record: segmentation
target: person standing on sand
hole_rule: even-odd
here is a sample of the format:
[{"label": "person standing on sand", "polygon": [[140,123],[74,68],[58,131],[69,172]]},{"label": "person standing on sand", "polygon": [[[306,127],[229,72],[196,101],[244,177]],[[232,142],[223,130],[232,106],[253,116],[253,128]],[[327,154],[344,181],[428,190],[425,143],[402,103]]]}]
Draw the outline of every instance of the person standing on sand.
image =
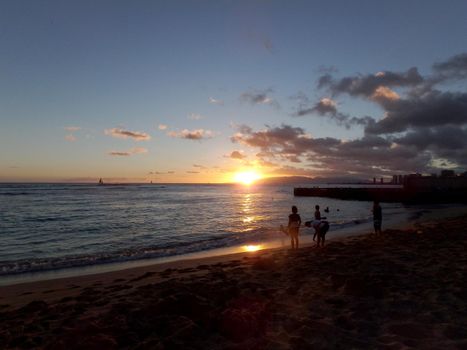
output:
[{"label": "person standing on sand", "polygon": [[313,226],[315,230],[315,232],[313,236],[313,241],[315,241],[317,234],[319,237],[319,225],[321,221],[322,217],[321,219],[320,206],[318,205],[315,206],[314,219]]},{"label": "person standing on sand", "polygon": [[299,241],[298,239],[299,233],[299,228],[301,224],[301,218],[299,214],[298,215],[298,210],[296,206],[292,206],[292,212],[289,216],[288,228],[291,239],[291,243],[292,249],[298,249],[298,245]]},{"label": "person standing on sand", "polygon": [[382,209],[378,201],[374,201],[372,210],[373,214],[374,227],[375,235],[381,234],[382,218]]}]

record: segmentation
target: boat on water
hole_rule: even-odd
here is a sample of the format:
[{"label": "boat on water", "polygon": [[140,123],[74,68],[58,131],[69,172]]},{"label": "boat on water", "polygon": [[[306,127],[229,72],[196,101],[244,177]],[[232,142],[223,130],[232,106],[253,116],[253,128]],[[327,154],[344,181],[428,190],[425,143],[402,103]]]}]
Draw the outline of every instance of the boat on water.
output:
[{"label": "boat on water", "polygon": [[103,179],[101,178],[100,177],[98,184],[99,185],[104,185]]}]

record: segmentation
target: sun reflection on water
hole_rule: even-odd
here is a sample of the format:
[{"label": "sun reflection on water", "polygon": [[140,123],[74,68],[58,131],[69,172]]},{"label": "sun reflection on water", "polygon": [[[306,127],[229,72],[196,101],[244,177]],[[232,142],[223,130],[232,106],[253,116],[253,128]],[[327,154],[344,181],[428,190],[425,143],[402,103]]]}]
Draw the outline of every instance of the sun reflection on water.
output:
[{"label": "sun reflection on water", "polygon": [[250,216],[248,217],[243,218],[243,223],[250,223],[254,221],[255,219],[255,218],[253,215],[252,217]]},{"label": "sun reflection on water", "polygon": [[263,249],[263,245],[247,245],[243,246],[244,251],[249,252],[255,252],[259,250]]}]

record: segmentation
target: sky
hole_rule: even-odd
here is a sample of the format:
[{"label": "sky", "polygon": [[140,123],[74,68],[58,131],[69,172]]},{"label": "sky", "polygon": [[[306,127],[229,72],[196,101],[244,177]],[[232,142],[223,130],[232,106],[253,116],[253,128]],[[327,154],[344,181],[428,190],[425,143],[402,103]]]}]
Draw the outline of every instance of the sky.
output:
[{"label": "sky", "polygon": [[413,173],[437,173],[440,169],[467,170],[467,2],[463,0],[437,1],[221,1],[68,1],[0,0],[0,182],[96,182],[101,177],[107,182],[231,182],[239,172],[255,171],[262,176],[354,177],[358,178]]}]

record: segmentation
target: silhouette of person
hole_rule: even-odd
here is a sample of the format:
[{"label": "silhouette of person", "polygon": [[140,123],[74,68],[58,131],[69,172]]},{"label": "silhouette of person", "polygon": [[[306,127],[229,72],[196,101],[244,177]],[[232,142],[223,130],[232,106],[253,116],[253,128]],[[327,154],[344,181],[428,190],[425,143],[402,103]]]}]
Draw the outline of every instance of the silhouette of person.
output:
[{"label": "silhouette of person", "polygon": [[315,220],[314,220],[312,225],[315,230],[315,232],[313,236],[313,240],[314,242],[317,236],[318,236],[318,242],[319,244],[320,232],[320,226],[321,220],[323,220],[327,218],[325,217],[321,217],[320,208],[320,206],[316,204],[315,209],[314,216]]},{"label": "silhouette of person", "polygon": [[301,218],[299,214],[298,215],[298,210],[296,206],[292,206],[292,214],[289,215],[289,219],[288,226],[289,232],[291,239],[291,243],[292,249],[297,249],[298,247],[299,240],[298,238],[299,234],[299,230],[301,223]]},{"label": "silhouette of person", "polygon": [[324,212],[329,213],[329,207],[326,207],[324,210]]},{"label": "silhouette of person", "polygon": [[328,231],[330,226],[328,221],[324,220],[321,220],[318,226],[317,231],[318,236],[317,247],[324,247],[325,237],[325,236]]},{"label": "silhouette of person", "polygon": [[320,209],[319,205],[317,205],[315,206],[315,210],[314,214],[315,220],[321,220],[321,216]]},{"label": "silhouette of person", "polygon": [[373,214],[374,230],[376,235],[381,234],[382,218],[382,209],[378,201],[374,201],[372,210]]}]

